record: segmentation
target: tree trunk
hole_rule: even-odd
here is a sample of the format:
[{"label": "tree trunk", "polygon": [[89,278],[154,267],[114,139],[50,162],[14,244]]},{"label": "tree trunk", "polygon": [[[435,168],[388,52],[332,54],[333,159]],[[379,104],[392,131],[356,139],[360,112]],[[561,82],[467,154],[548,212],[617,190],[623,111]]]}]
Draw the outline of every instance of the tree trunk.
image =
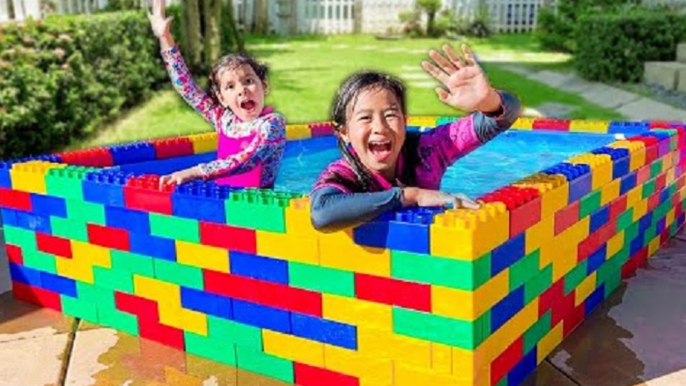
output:
[{"label": "tree trunk", "polygon": [[255,23],[255,33],[257,34],[266,35],[268,32],[268,0],[257,0],[254,2],[255,6],[254,12],[256,20]]},{"label": "tree trunk", "polygon": [[187,52],[184,54],[188,65],[191,69],[191,71],[196,71],[200,68],[202,60],[201,30],[200,23],[200,12],[199,5],[197,0],[184,0],[182,3],[183,21],[184,33],[183,34],[185,45]]},{"label": "tree trunk", "polygon": [[205,64],[206,68],[211,68],[214,63],[219,59],[221,46],[221,36],[219,27],[219,23],[221,18],[221,0],[204,0],[203,12],[204,22],[204,31],[203,35]]},{"label": "tree trunk", "polygon": [[236,50],[240,52],[244,52],[245,48],[243,39],[237,27],[236,20],[234,13],[234,9],[233,0],[228,0],[226,15],[227,19],[226,21],[228,24],[231,34]]}]

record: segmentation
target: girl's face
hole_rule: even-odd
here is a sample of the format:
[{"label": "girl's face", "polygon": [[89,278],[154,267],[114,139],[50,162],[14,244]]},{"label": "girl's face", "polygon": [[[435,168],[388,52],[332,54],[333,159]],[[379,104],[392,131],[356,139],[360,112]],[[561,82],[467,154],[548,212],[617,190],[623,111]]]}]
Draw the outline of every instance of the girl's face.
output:
[{"label": "girl's face", "polygon": [[264,107],[264,97],[267,84],[260,79],[250,65],[244,64],[237,67],[221,70],[216,74],[216,79],[218,90],[217,96],[221,103],[239,117],[244,122],[251,121],[259,117]]},{"label": "girl's face", "polygon": [[400,152],[405,140],[406,130],[406,122],[400,102],[394,93],[383,88],[373,87],[362,91],[358,94],[357,98],[348,109],[346,116],[347,120],[341,131],[341,135],[346,142],[350,143],[364,166],[371,170],[379,173],[389,180],[395,179],[395,169]]}]

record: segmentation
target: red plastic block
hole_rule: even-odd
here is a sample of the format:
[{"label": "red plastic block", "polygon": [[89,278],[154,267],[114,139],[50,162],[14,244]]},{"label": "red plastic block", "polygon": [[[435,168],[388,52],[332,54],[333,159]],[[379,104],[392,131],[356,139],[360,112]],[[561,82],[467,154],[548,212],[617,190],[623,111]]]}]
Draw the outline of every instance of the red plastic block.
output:
[{"label": "red plastic block", "polygon": [[670,236],[669,228],[667,227],[661,232],[660,237],[660,243],[661,247],[663,245],[669,240]]},{"label": "red plastic block", "polygon": [[334,134],[334,128],[332,124],[328,122],[321,123],[312,123],[309,125],[311,132],[312,137],[328,136]]},{"label": "red plastic block", "polygon": [[113,166],[114,164],[111,152],[107,149],[99,148],[101,149],[88,149],[71,151],[57,154],[59,155],[63,163],[70,165],[86,166],[95,167],[100,167]]},{"label": "red plastic block", "polygon": [[155,301],[143,298],[133,295],[116,291],[114,293],[115,301],[115,305],[118,310],[138,316],[139,322],[143,320],[158,322],[159,318],[158,306]]},{"label": "red plastic block", "polygon": [[658,175],[655,180],[655,191],[658,192],[665,188],[666,184],[666,173],[661,173],[663,174]]},{"label": "red plastic block", "polygon": [[256,254],[256,234],[255,230],[207,222],[200,221],[200,238],[201,244],[222,248],[234,251]]},{"label": "red plastic block", "polygon": [[179,350],[185,350],[184,339],[184,334],[183,330],[161,324],[157,321],[139,318],[138,324],[139,328],[139,333],[142,338],[148,339]]},{"label": "red plastic block", "polygon": [[169,139],[164,139],[151,141],[151,143],[155,149],[156,158],[159,159],[179,157],[180,156],[193,155],[193,142],[188,138],[173,138]]},{"label": "red plastic block", "polygon": [[616,221],[613,220],[608,222],[591,234],[578,245],[578,263],[584,260],[600,248],[616,234]]},{"label": "red plastic block", "polygon": [[89,242],[93,244],[108,248],[116,249],[124,251],[130,251],[130,245],[129,234],[126,230],[93,224],[87,224]]},{"label": "red plastic block", "polygon": [[36,232],[37,249],[42,252],[66,258],[72,258],[71,244],[69,240],[63,238],[41,233],[40,232]]},{"label": "red plastic block", "polygon": [[644,247],[633,255],[622,267],[621,271],[622,275],[622,279],[627,279],[631,277],[635,273],[637,269],[647,261],[648,252],[648,248]]},{"label": "red plastic block", "polygon": [[497,357],[493,361],[491,364],[491,386],[496,385],[524,356],[524,347],[523,336],[521,336]]},{"label": "red plastic block", "polygon": [[322,317],[322,298],[321,293],[305,290],[255,279],[207,270],[203,270],[205,286],[205,291],[233,298],[300,313]]},{"label": "red plastic block", "polygon": [[25,211],[32,212],[32,208],[31,199],[30,193],[26,192],[9,189],[0,187],[0,207]]},{"label": "red plastic block", "polygon": [[145,175],[129,179],[124,188],[124,199],[126,208],[171,215],[173,214],[172,203],[172,193],[174,189],[174,185],[166,185],[160,188],[159,183],[159,176],[151,175]]},{"label": "red plastic block", "polygon": [[648,197],[647,202],[647,211],[649,212],[651,211],[659,205],[660,201],[660,191],[656,191],[655,193]]},{"label": "red plastic block", "polygon": [[648,164],[647,166],[643,166],[638,169],[636,173],[636,186],[644,184],[644,183],[650,179],[650,173],[651,175],[650,167]]},{"label": "red plastic block", "polygon": [[627,196],[623,195],[614,200],[610,203],[609,214],[609,221],[613,221],[617,219],[626,209],[627,205]]},{"label": "red plastic block", "polygon": [[339,373],[329,370],[315,367],[295,362],[294,366],[295,384],[301,386],[359,386],[359,382],[358,378],[348,375]]},{"label": "red plastic block", "polygon": [[554,236],[559,234],[574,224],[579,221],[579,205],[580,201],[578,200],[573,203],[560,210],[555,213],[554,230]]},{"label": "red plastic block", "polygon": [[544,292],[540,295],[539,302],[539,318],[543,316],[546,312],[552,308],[554,304],[555,304],[564,297],[564,279],[562,278],[555,283]]},{"label": "red plastic block", "polygon": [[652,121],[650,122],[649,123],[649,129],[664,128],[668,129],[672,128],[671,125],[671,123],[667,121]]},{"label": "red plastic block", "polygon": [[398,280],[396,279],[379,277],[357,273],[355,275],[355,293],[357,298],[374,302],[392,305],[415,310],[427,312],[431,312],[431,289],[429,285]]},{"label": "red plastic block", "polygon": [[13,294],[16,299],[28,302],[59,311],[62,311],[60,295],[50,291],[13,281],[12,284],[12,288]]},{"label": "red plastic block", "polygon": [[584,320],[585,314],[585,304],[583,301],[579,306],[573,309],[570,314],[566,316],[563,322],[563,337],[565,338]]},{"label": "red plastic block", "polygon": [[512,237],[517,235],[539,222],[541,221],[541,202],[540,198],[536,198],[511,211],[510,216],[510,236]]},{"label": "red plastic block", "polygon": [[556,119],[552,119],[538,118],[540,119],[535,119],[532,125],[532,130],[540,130],[563,131],[569,131],[570,124],[569,120]]},{"label": "red plastic block", "polygon": [[23,256],[21,248],[17,246],[9,244],[6,244],[6,250],[9,263],[10,262],[17,264],[23,265]]},{"label": "red plastic block", "polygon": [[575,305],[575,292],[573,291],[556,302],[555,302],[551,308],[551,326],[555,326],[573,312]]}]

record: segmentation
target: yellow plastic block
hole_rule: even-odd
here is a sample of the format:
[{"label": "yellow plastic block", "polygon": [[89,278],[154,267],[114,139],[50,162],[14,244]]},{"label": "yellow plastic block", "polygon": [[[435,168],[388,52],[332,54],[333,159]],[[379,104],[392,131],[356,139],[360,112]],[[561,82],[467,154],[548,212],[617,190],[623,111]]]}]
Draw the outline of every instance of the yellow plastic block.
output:
[{"label": "yellow plastic block", "polygon": [[571,246],[576,247],[578,244],[589,236],[590,226],[590,216],[587,216],[575,223],[556,236],[556,245],[561,246]]},{"label": "yellow plastic block", "polygon": [[630,208],[634,207],[636,204],[642,200],[642,186],[636,186],[630,190],[626,193],[627,197],[627,209]]},{"label": "yellow plastic block", "polygon": [[55,260],[57,273],[58,275],[86,283],[94,284],[94,276],[92,267],[93,266],[86,261],[57,257]]},{"label": "yellow plastic block", "polygon": [[662,172],[664,172],[668,170],[674,166],[673,159],[674,161],[674,152],[668,152],[661,158],[662,160]]},{"label": "yellow plastic block", "polygon": [[658,235],[649,242],[648,247],[648,256],[650,256],[654,255],[656,251],[660,248],[660,236]]},{"label": "yellow plastic block", "polygon": [[558,255],[554,257],[553,262],[553,266],[552,279],[553,283],[563,277],[573,269],[576,267],[578,258],[578,253],[576,249],[572,249]]},{"label": "yellow plastic block", "polygon": [[192,143],[193,149],[194,154],[198,154],[210,152],[217,150],[218,139],[218,135],[215,131],[210,133],[205,133],[189,135],[188,137]]},{"label": "yellow plastic block", "polygon": [[509,270],[506,269],[473,291],[463,290],[433,285],[431,287],[432,312],[435,314],[467,321],[474,321],[505,297],[509,292]]},{"label": "yellow plastic block", "polygon": [[194,333],[203,336],[208,336],[208,324],[206,314],[195,311],[182,308],[180,302],[179,304],[175,304],[165,301],[160,301],[158,298],[158,308],[160,320],[160,323],[169,326]]},{"label": "yellow plastic block", "polygon": [[675,210],[673,207],[666,215],[665,226],[668,227],[674,222],[675,218]]},{"label": "yellow plastic block", "polygon": [[181,303],[180,290],[177,285],[155,279],[133,274],[134,287],[134,291],[136,295],[147,299],[157,301],[160,305],[164,303],[175,305],[179,307]]},{"label": "yellow plastic block", "polygon": [[590,166],[592,177],[592,184],[591,189],[595,190],[607,184],[612,180],[613,168],[612,160],[609,154],[595,154],[585,153],[571,158],[567,161],[572,164],[586,164]]},{"label": "yellow plastic block", "polygon": [[430,235],[431,255],[466,260],[475,260],[509,239],[509,215],[503,203],[484,203],[481,208],[476,210],[461,209],[455,210],[449,210],[441,214],[436,215],[434,221],[430,228]]},{"label": "yellow plastic block", "polygon": [[551,241],[554,236],[554,217],[551,216],[543,219],[525,231],[525,254],[529,254],[540,248]]},{"label": "yellow plastic block", "polygon": [[571,120],[569,130],[571,132],[579,132],[602,133],[607,133],[610,125],[610,121],[602,120]]},{"label": "yellow plastic block", "polygon": [[630,171],[634,171],[636,170],[645,164],[646,156],[645,144],[641,142],[633,142],[624,140],[622,141],[617,141],[612,143],[606,146],[613,148],[621,148],[628,149],[630,154]]},{"label": "yellow plastic block", "polygon": [[431,342],[396,334],[388,330],[381,330],[362,327],[357,327],[357,349],[361,355],[383,359],[389,359],[396,363],[406,363],[427,369],[431,369]]},{"label": "yellow plastic block", "polygon": [[176,240],[177,262],[183,264],[200,268],[208,269],[220,272],[229,272],[229,252],[224,249]]},{"label": "yellow plastic block", "polygon": [[539,363],[545,359],[552,351],[556,347],[562,342],[563,336],[563,323],[561,322],[555,326],[541,339],[537,345],[537,360]]},{"label": "yellow plastic block", "polygon": [[349,229],[346,230],[327,234],[322,233],[319,237],[319,264],[326,267],[367,274],[385,277],[389,277],[391,268],[390,250],[359,245],[354,242],[352,231]]},{"label": "yellow plastic block", "polygon": [[278,233],[259,230],[256,231],[257,251],[259,255],[281,259],[291,261],[301,262],[311,264],[318,264],[318,241],[316,237],[310,236],[301,236],[296,234],[292,235],[288,233]]},{"label": "yellow plastic block", "polygon": [[106,268],[111,268],[111,258],[110,249],[96,245],[91,244],[75,240],[70,240],[72,252],[72,259],[84,262],[89,265],[94,265]]},{"label": "yellow plastic block", "polygon": [[311,130],[308,124],[298,124],[296,125],[286,125],[286,138],[288,141],[292,140],[305,139],[311,137]]},{"label": "yellow plastic block", "polygon": [[512,126],[512,129],[523,130],[532,130],[533,124],[533,123],[536,118],[528,117],[524,117],[520,116],[515,121]]},{"label": "yellow plastic block", "polygon": [[597,282],[597,270],[590,275],[585,278],[577,287],[574,292],[575,294],[575,307],[577,307],[586,300],[591,293],[595,290]]},{"label": "yellow plastic block", "polygon": [[452,374],[452,347],[439,343],[431,342],[431,368],[436,372],[448,374]]},{"label": "yellow plastic block", "polygon": [[601,187],[601,207],[611,202],[620,196],[621,179],[616,179]]},{"label": "yellow plastic block", "polygon": [[318,236],[321,234],[316,230],[315,230],[312,224],[310,216],[310,204],[309,197],[305,196],[306,197],[290,199],[289,205],[285,210],[285,225],[286,233],[292,235]]},{"label": "yellow plastic block", "polygon": [[647,198],[646,200],[642,200],[635,204],[633,208],[633,222],[637,221],[647,213],[647,207],[648,203]]},{"label": "yellow plastic block", "polygon": [[263,347],[263,351],[268,354],[312,366],[320,367],[324,367],[324,344],[322,343],[299,337],[264,329],[262,331]]},{"label": "yellow plastic block", "polygon": [[322,293],[322,305],[323,319],[333,320],[344,323],[361,327],[366,327],[380,330],[393,331],[392,314],[392,306],[353,298]]},{"label": "yellow plastic block", "polygon": [[606,252],[606,260],[612,258],[616,254],[623,248],[624,244],[625,234],[623,230],[609,239],[607,243]]},{"label": "yellow plastic block", "polygon": [[667,186],[671,185],[675,180],[676,176],[676,170],[673,168],[669,169],[668,169],[666,173],[666,179],[665,181]]},{"label": "yellow plastic block", "polygon": [[538,189],[541,194],[541,218],[547,218],[553,216],[555,212],[565,207],[568,203],[569,193],[568,182],[564,176],[556,174],[550,175],[542,173],[536,173],[512,184],[513,186],[522,187],[533,187]]},{"label": "yellow plastic block", "polygon": [[18,163],[14,164],[10,170],[10,176],[13,189],[33,193],[46,194],[47,190],[45,180],[45,176],[50,169],[60,168],[64,168],[69,165],[45,161],[27,161],[29,162]]},{"label": "yellow plastic block", "polygon": [[394,372],[395,386],[433,386],[437,385],[444,386],[472,386],[472,380],[465,379],[464,377],[460,379],[453,376],[423,368],[400,362],[396,362],[394,365]]},{"label": "yellow plastic block", "polygon": [[393,365],[391,360],[365,356],[355,350],[350,350],[334,346],[324,345],[324,356],[325,368],[334,371],[360,378],[360,386],[389,386],[393,385]]},{"label": "yellow plastic block", "polygon": [[412,116],[407,119],[407,126],[432,127],[430,128],[436,127],[438,118],[436,116]]}]

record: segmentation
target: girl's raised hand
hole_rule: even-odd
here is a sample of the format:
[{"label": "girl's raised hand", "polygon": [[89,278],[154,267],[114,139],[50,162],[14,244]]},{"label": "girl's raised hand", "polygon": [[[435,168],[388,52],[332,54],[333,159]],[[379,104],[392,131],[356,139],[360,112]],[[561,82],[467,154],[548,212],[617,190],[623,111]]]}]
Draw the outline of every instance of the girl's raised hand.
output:
[{"label": "girl's raised hand", "polygon": [[434,50],[429,50],[429,56],[436,62],[422,61],[422,67],[445,86],[448,90],[440,87],[435,90],[441,101],[457,109],[464,111],[496,111],[500,105],[500,98],[496,91],[491,87],[486,76],[469,47],[463,43],[462,50],[464,58],[460,57],[449,45],[445,45],[443,49],[445,56]]},{"label": "girl's raised hand", "polygon": [[148,17],[154,34],[157,38],[161,38],[170,34],[170,25],[173,17],[165,17],[165,0],[152,0],[153,3],[152,8],[152,14],[148,9]]}]

